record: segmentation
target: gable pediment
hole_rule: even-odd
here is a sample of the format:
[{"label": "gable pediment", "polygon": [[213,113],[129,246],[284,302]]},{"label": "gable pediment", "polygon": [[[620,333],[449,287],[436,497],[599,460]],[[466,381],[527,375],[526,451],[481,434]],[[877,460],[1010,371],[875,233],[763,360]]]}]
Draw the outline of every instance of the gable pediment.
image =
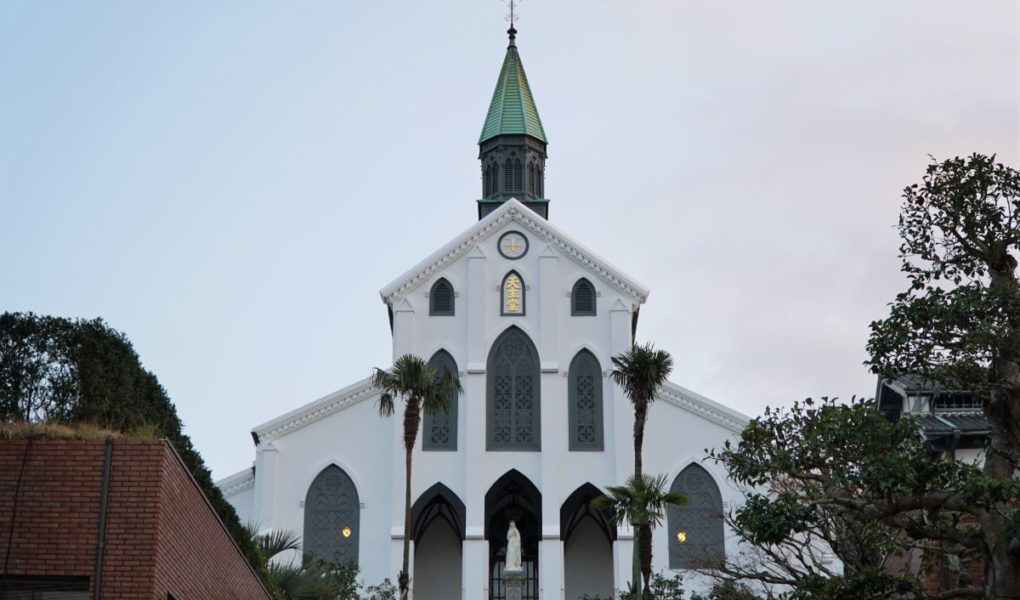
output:
[{"label": "gable pediment", "polygon": [[591,274],[632,300],[634,305],[644,304],[649,293],[648,289],[590,250],[557,228],[515,199],[511,199],[450,242],[382,289],[380,294],[384,302],[392,306],[429,281],[432,275],[465,256],[484,256],[478,245],[500,232],[511,222],[545,243],[543,254],[551,252],[570,259]]}]

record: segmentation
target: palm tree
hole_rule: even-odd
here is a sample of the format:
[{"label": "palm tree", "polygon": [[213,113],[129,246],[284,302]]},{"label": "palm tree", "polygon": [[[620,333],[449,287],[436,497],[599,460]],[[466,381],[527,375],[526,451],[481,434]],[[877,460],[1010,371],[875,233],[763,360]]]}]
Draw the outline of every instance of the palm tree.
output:
[{"label": "palm tree", "polygon": [[[649,408],[662,384],[666,381],[673,367],[673,360],[669,353],[663,350],[656,350],[650,341],[644,345],[635,344],[626,352],[610,357],[614,366],[612,376],[614,382],[621,386],[633,405],[634,409],[633,437],[634,441],[634,475],[639,478],[642,474],[642,451],[645,425]],[[640,569],[640,548],[644,542],[641,538],[647,533],[641,528],[636,528],[633,576],[636,583]],[[642,595],[639,587],[635,583],[638,599]]]},{"label": "palm tree", "polygon": [[612,378],[624,391],[633,404],[634,410],[634,428],[633,433],[634,441],[635,467],[634,472],[636,476],[642,475],[642,452],[644,433],[648,410],[662,384],[666,381],[673,368],[673,359],[667,351],[654,349],[653,344],[649,342],[644,345],[634,345],[627,352],[611,357],[613,365]]},{"label": "palm tree", "polygon": [[594,509],[611,511],[611,521],[615,526],[626,521],[641,531],[639,539],[639,563],[643,586],[639,597],[650,597],[650,583],[652,558],[652,529],[661,524],[664,517],[667,503],[679,506],[687,504],[687,497],[679,493],[666,491],[666,476],[633,475],[623,486],[611,486],[607,488],[609,494],[593,499],[591,504]]},{"label": "palm tree", "polygon": [[405,451],[405,509],[402,569],[398,576],[401,600],[407,600],[409,585],[409,560],[412,454],[415,444],[423,410],[430,414],[448,410],[451,399],[462,390],[457,374],[445,368],[441,373],[427,364],[422,358],[407,353],[397,358],[390,372],[376,368],[372,379],[375,386],[382,391],[379,401],[379,411],[382,416],[391,416],[394,411],[394,397],[402,397],[405,402],[403,427],[404,434],[403,438]]}]

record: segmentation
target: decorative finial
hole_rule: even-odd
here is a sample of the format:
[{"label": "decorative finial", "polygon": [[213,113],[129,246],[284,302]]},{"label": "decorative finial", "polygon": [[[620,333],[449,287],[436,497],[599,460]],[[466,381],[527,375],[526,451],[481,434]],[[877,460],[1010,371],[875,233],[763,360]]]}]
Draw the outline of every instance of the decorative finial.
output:
[{"label": "decorative finial", "polygon": [[509,47],[516,47],[515,40],[517,31],[515,27],[515,22],[517,18],[517,14],[515,12],[515,5],[521,1],[519,0],[508,0],[509,8],[509,13],[508,18],[510,25],[510,27],[507,32],[509,37]]}]

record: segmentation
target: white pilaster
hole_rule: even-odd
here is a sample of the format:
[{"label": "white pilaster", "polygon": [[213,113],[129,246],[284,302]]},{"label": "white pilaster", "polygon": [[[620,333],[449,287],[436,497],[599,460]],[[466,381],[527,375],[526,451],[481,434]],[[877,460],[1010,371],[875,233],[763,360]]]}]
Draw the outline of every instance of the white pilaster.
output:
[{"label": "white pilaster", "polygon": [[549,367],[559,360],[559,351],[558,342],[560,327],[561,307],[560,306],[564,291],[562,282],[558,281],[558,256],[548,244],[539,258],[539,284],[538,288],[540,313],[539,314],[540,338],[539,352],[543,368]]},{"label": "white pilaster", "polygon": [[489,579],[488,569],[489,551],[489,542],[482,537],[482,530],[473,531],[469,528],[466,539],[463,543],[462,562],[462,600],[483,600],[489,597],[488,589]]},{"label": "white pilaster", "polygon": [[469,372],[485,368],[486,358],[485,338],[486,322],[485,302],[490,297],[491,293],[486,283],[486,257],[481,248],[476,246],[468,255],[467,292],[466,296],[467,312],[466,328],[467,336],[467,345],[466,367]]},{"label": "white pilaster", "polygon": [[[559,539],[558,532],[549,538],[544,536],[540,543],[539,554],[540,559],[539,578],[539,596],[540,600],[564,600],[565,595],[564,562],[564,551],[563,542]],[[544,525],[543,530],[549,530]]]},{"label": "white pilaster", "polygon": [[[612,421],[607,418],[606,423],[611,425],[606,428],[606,436],[612,435],[614,444],[614,460],[612,480],[620,485],[634,472],[633,437],[633,409],[623,390],[609,379],[605,388],[604,410],[612,412]],[[627,351],[632,346],[631,321],[631,309],[618,299],[610,310],[610,322],[611,356]],[[611,364],[605,368],[612,370]]]},{"label": "white pilaster", "polygon": [[623,591],[627,590],[632,578],[634,544],[632,531],[629,526],[620,526],[617,530],[618,535],[617,540],[613,545],[613,558],[614,576],[613,583],[614,589]]},{"label": "white pilaster", "polygon": [[256,452],[256,486],[254,492],[254,499],[253,514],[260,529],[270,529],[276,526],[276,506],[278,450],[271,442],[265,442],[258,446]]}]

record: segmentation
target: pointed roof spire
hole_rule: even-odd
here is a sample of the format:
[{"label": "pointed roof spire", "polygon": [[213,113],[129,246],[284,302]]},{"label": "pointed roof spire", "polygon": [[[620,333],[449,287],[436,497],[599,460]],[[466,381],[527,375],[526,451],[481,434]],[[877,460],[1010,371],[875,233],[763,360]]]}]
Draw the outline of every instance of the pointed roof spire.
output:
[{"label": "pointed roof spire", "polygon": [[547,143],[541,121],[515,42],[517,31],[512,24],[508,32],[509,42],[502,68],[500,72],[480,138],[479,143],[500,135],[528,135]]}]

